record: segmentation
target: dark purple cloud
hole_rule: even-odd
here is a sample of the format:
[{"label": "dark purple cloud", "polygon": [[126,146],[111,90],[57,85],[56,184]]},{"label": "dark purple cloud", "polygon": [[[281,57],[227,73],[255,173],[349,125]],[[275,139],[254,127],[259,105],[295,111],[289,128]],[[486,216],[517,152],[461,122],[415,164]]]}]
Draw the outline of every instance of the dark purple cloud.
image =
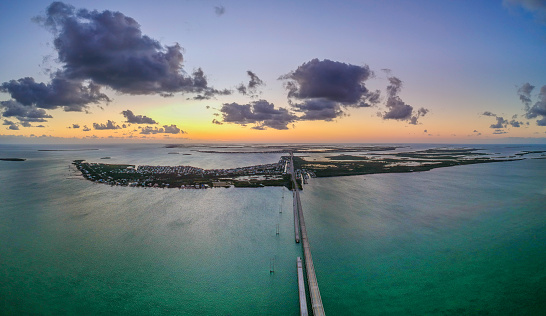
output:
[{"label": "dark purple cloud", "polygon": [[363,83],[374,74],[367,65],[363,66],[354,65],[328,60],[322,60],[314,59],[301,65],[294,71],[281,77],[282,80],[289,80],[284,84],[288,91],[288,98],[305,99],[314,99],[321,98],[355,107],[370,106],[367,102],[369,92]]},{"label": "dark purple cloud", "polygon": [[106,124],[100,123],[93,123],[93,128],[96,130],[111,130],[120,129],[122,128],[113,121],[109,120],[108,120]]},{"label": "dark purple cloud", "polygon": [[8,120],[4,120],[3,125],[9,126],[8,127],[8,129],[11,130],[19,130],[18,124],[12,121]]},{"label": "dark purple cloud", "polygon": [[183,131],[175,125],[171,124],[173,125],[165,125],[161,128],[146,126],[147,127],[142,127],[141,130],[140,134],[183,134],[187,133]]},{"label": "dark purple cloud", "polygon": [[514,119],[511,120],[507,123],[509,124],[513,127],[517,127],[515,128],[519,127],[524,124],[523,122],[514,120]]},{"label": "dark purple cloud", "polygon": [[537,102],[531,106],[526,104],[526,112],[525,117],[528,119],[540,118],[536,121],[538,126],[546,126],[546,85],[541,87],[539,94]]},{"label": "dark purple cloud", "polygon": [[242,125],[255,124],[252,128],[262,130],[268,127],[279,130],[288,129],[287,125],[295,121],[297,117],[284,108],[275,109],[273,104],[263,100],[251,102],[250,104],[224,103],[220,111],[223,117],[223,122],[228,123],[234,123]]},{"label": "dark purple cloud", "polygon": [[122,115],[126,118],[126,122],[128,123],[141,124],[157,124],[159,123],[149,117],[141,115],[136,115],[130,110],[126,110],[121,112]]},{"label": "dark purple cloud", "polygon": [[383,115],[384,120],[385,119],[409,120],[413,111],[413,107],[407,104],[401,100],[398,96],[389,97],[385,105],[389,109]]},{"label": "dark purple cloud", "polygon": [[27,77],[2,83],[0,87],[0,91],[10,93],[11,97],[21,104],[27,106],[33,106],[45,109],[55,109],[59,107],[63,107],[65,111],[82,111],[91,103],[109,102],[110,100],[106,95],[100,92],[100,87],[92,82],[85,84],[81,81],[77,80],[72,80],[61,77],[57,77],[52,79],[51,83],[46,84],[42,83],[38,83],[31,77]]},{"label": "dark purple cloud", "polygon": [[509,122],[502,117],[498,116],[496,116],[497,123],[490,125],[490,128],[497,129],[501,129],[506,127],[508,123]]},{"label": "dark purple cloud", "polygon": [[[392,76],[388,77],[389,83],[387,87],[387,95],[388,97],[385,106],[387,107],[387,111],[382,114],[383,119],[393,119],[397,120],[408,121],[410,124],[417,125],[419,118],[426,115],[430,110],[423,108],[418,109],[415,113],[413,106],[405,103],[398,95],[402,88],[403,82],[399,78]],[[388,70],[387,73],[391,73]]]},{"label": "dark purple cloud", "polygon": [[330,121],[345,114],[344,110],[350,107],[369,107],[380,102],[380,91],[368,91],[365,85],[365,81],[372,77],[373,73],[367,65],[360,66],[329,60],[314,59],[301,65],[295,70],[279,78],[285,81],[284,85],[288,92],[289,102],[294,110],[304,114],[298,119],[305,120],[323,120]]},{"label": "dark purple cloud", "polygon": [[189,100],[208,100],[218,95],[231,95],[233,91],[226,89],[220,90],[212,89],[214,88],[205,89],[202,93],[195,96],[191,98],[186,98]]},{"label": "dark purple cloud", "polygon": [[78,124],[72,124],[72,128],[77,129],[81,128],[80,127],[80,125]]},{"label": "dark purple cloud", "polygon": [[419,108],[421,109],[418,109],[416,114],[411,117],[409,121],[410,124],[417,125],[418,123],[418,119],[421,117],[426,115],[429,111],[430,110],[423,108]]},{"label": "dark purple cloud", "polygon": [[531,102],[532,102],[531,97],[531,93],[535,87],[535,86],[532,85],[528,83],[523,84],[518,90],[518,94],[520,99],[526,106],[530,106]]},{"label": "dark purple cloud", "polygon": [[177,43],[171,46],[163,46],[156,40],[142,34],[139,23],[132,18],[121,13],[107,10],[101,12],[94,10],[81,9],[77,10],[72,6],[61,2],[53,2],[46,10],[46,15],[35,19],[54,34],[54,46],[58,54],[58,60],[63,64],[62,73],[63,77],[70,79],[83,80],[90,80],[97,84],[107,86],[119,92],[131,94],[167,94],[177,92],[199,92],[208,88],[206,80],[201,68],[194,72],[192,76],[183,75],[182,66],[183,58],[181,46]]},{"label": "dark purple cloud", "polygon": [[[505,128],[510,124],[514,126],[502,117],[496,114],[489,111],[484,111],[481,115],[490,117],[494,117],[496,119],[496,123],[490,125],[490,128],[499,130],[500,129]],[[518,122],[513,119],[512,121],[513,121],[515,125],[518,125]],[[516,126],[514,127],[518,127],[520,126]]]},{"label": "dark purple cloud", "polygon": [[46,119],[52,118],[52,116],[46,113],[44,109],[37,108],[33,106],[25,106],[18,102],[13,100],[8,100],[6,101],[0,101],[0,109],[3,108],[4,112],[0,114],[5,117],[16,117],[19,121],[24,122],[46,122]]},{"label": "dark purple cloud", "polygon": [[242,83],[236,88],[239,92],[240,93],[244,95],[249,95],[252,97],[257,97],[258,93],[257,88],[260,86],[265,85],[263,81],[254,73],[248,69],[247,74],[250,78],[250,79],[247,85],[246,85]]},{"label": "dark purple cloud", "polygon": [[83,127],[83,130],[84,132],[91,131],[90,127],[89,129],[85,124]]},{"label": "dark purple cloud", "polygon": [[325,99],[311,99],[313,100],[308,100],[302,103],[296,103],[292,104],[293,109],[299,112],[303,112],[303,115],[298,118],[298,120],[318,120],[331,121],[338,117],[342,116],[344,114],[339,103]]}]

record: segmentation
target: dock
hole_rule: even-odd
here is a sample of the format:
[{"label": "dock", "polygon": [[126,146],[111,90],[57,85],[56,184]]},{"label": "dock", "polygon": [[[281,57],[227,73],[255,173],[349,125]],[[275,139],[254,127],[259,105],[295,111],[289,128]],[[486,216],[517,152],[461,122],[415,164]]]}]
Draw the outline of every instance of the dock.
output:
[{"label": "dock", "polygon": [[321,316],[325,314],[316,277],[312,258],[310,245],[307,237],[307,233],[302,209],[300,195],[297,187],[294,169],[293,158],[293,152],[290,155],[290,167],[291,175],[294,187],[295,203],[297,210],[300,226],[301,240],[303,247],[305,263],[307,275],[308,286],[310,294],[313,313],[314,316]]},{"label": "dock", "polygon": [[305,284],[303,274],[303,270],[302,261],[301,257],[297,257],[297,263],[298,285],[299,291],[300,311],[300,315],[303,316],[308,316],[307,301],[305,289]]}]

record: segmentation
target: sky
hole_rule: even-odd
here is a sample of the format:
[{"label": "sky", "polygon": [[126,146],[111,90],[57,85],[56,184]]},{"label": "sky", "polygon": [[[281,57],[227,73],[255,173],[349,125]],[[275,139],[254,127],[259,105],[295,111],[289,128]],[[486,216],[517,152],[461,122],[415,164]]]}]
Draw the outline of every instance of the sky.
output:
[{"label": "sky", "polygon": [[113,142],[210,142],[333,143],[480,143],[501,142],[546,143],[546,0],[430,1],[216,1],[200,0],[114,1],[71,1],[61,2],[21,0],[0,2],[0,142],[96,141]]}]

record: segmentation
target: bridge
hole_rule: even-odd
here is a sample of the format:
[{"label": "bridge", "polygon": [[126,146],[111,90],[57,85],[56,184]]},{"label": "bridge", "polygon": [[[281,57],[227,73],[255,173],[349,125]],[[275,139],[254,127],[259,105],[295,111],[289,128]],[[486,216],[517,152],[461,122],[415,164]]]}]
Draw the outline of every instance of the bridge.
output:
[{"label": "bridge", "polygon": [[[304,259],[307,275],[308,286],[310,294],[313,314],[315,316],[321,316],[325,314],[320,294],[318,283],[316,278],[314,266],[312,258],[310,245],[307,237],[307,233],[304,218],[298,186],[296,180],[293,159],[293,154],[291,151],[290,156],[290,170],[293,188],[294,202],[294,221],[296,226],[298,226],[297,222],[299,221],[299,235],[298,232],[298,228],[295,226],[296,237],[296,242],[299,242],[301,236],[301,241],[304,253]],[[304,311],[300,309],[300,313],[304,315]],[[300,301],[302,297],[300,289]],[[300,306],[303,304],[300,302]],[[306,308],[305,313],[307,313]]]}]

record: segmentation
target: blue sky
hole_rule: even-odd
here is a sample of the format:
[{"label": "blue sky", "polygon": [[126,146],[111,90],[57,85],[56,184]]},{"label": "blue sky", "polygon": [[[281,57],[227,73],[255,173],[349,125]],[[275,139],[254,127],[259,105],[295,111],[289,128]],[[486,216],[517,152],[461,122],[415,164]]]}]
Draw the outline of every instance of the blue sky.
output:
[{"label": "blue sky", "polygon": [[[546,127],[536,125],[543,116],[530,114],[528,109],[540,102],[539,91],[546,83],[546,1],[520,0],[498,1],[296,1],[158,1],[141,3],[132,1],[65,1],[77,9],[117,11],[139,23],[142,34],[159,42],[163,48],[179,43],[183,57],[182,75],[189,76],[199,68],[203,70],[209,88],[232,91],[229,95],[217,94],[206,100],[192,100],[196,92],[178,91],[170,98],[159,96],[166,91],[127,93],[102,82],[101,91],[113,101],[88,104],[73,111],[61,106],[44,108],[49,117],[41,122],[28,123],[15,116],[1,116],[0,135],[38,136],[42,134],[67,138],[114,137],[118,139],[150,137],[200,141],[386,141],[447,142],[494,141],[501,137],[545,138]],[[45,14],[50,1],[19,1],[0,3],[2,50],[0,54],[0,84],[30,76],[37,82],[50,83],[52,74],[46,69],[59,70],[65,66],[53,44],[56,35],[31,19]],[[359,106],[313,95],[302,96],[306,78],[278,80],[280,76],[292,73],[316,58],[318,70],[325,69],[325,60],[334,61],[333,67],[340,71],[345,65],[368,68],[374,73],[358,82],[370,91],[380,90],[380,102]],[[142,134],[147,125],[132,123],[119,113],[126,110],[155,119],[156,134]],[[386,89],[397,78],[401,83],[394,98],[413,110],[391,119],[394,108]],[[236,87],[249,81],[249,70],[262,80],[254,96],[238,93]],[[309,102],[326,107],[338,114],[309,121]],[[527,110],[517,91],[526,83],[533,85]],[[258,112],[257,101],[273,104],[273,118]],[[300,97],[288,98],[285,85],[289,80],[297,84]],[[245,105],[251,112],[243,118],[226,114],[229,109],[240,111]],[[93,129],[110,120],[121,127],[116,130]],[[160,132],[162,127],[176,125],[181,131],[178,135]],[[12,90],[4,88],[0,101],[13,100]],[[42,106],[37,103],[25,105],[28,109]],[[231,109],[224,105],[236,103]]]}]

